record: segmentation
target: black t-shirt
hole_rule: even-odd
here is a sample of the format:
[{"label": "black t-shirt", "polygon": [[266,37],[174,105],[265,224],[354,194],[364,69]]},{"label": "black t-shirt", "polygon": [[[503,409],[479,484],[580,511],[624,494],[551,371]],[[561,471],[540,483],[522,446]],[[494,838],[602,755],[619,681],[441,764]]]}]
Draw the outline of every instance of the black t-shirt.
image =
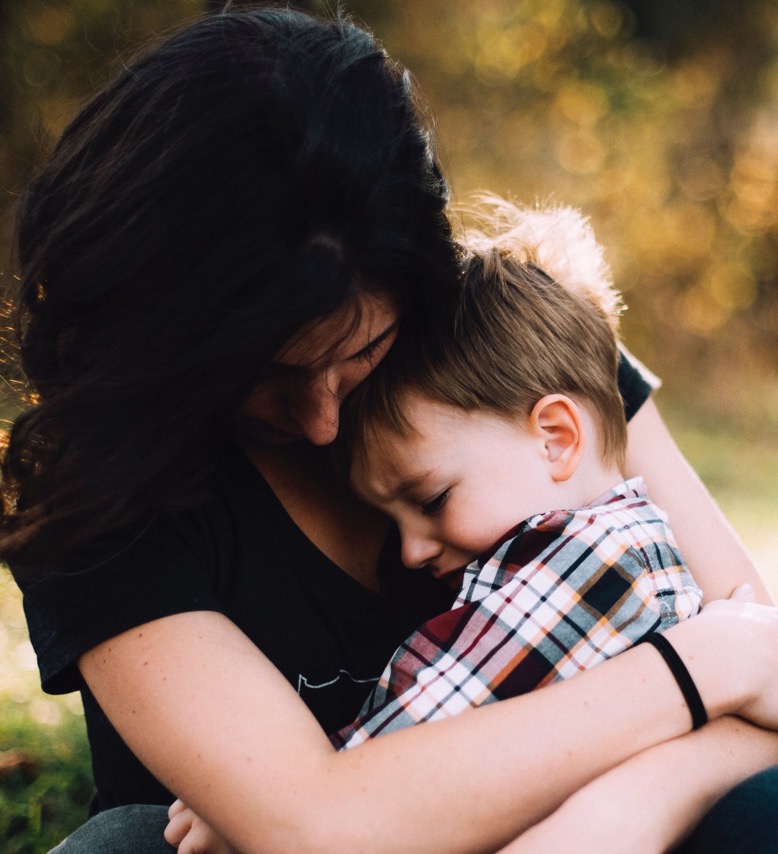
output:
[{"label": "black t-shirt", "polygon": [[[34,583],[20,578],[30,636],[37,653],[43,689],[51,693],[82,691],[97,792],[92,811],[130,803],[171,803],[172,797],[132,755],[85,686],[75,663],[81,654],[113,636],[153,619],[187,611],[212,610],[226,614],[267,656],[296,689],[327,733],[350,723],[398,644],[422,621],[448,608],[453,594],[423,573],[407,570],[400,565],[397,532],[386,541],[381,560],[382,594],[371,593],[326,558],[299,530],[256,469],[237,447],[225,448],[209,500],[199,508],[165,515],[116,537],[102,539]],[[618,379],[628,414],[634,413],[651,393],[651,382],[624,359]]]}]

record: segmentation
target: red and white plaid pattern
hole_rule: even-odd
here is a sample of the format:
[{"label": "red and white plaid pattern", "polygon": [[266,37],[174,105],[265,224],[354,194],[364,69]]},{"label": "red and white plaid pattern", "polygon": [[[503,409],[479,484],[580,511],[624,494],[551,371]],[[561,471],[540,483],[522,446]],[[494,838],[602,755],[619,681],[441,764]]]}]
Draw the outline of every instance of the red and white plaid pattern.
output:
[{"label": "red and white plaid pattern", "polygon": [[533,517],[519,525],[490,557],[468,566],[460,593],[451,610],[426,622],[398,648],[355,722],[331,737],[337,748],[354,747],[364,740],[417,723],[451,717],[462,710],[526,692],[591,667],[633,645],[649,633],[662,630],[699,612],[702,596],[681,557],[664,513],[650,502],[640,477],[621,483],[591,505],[575,511],[555,511]]}]

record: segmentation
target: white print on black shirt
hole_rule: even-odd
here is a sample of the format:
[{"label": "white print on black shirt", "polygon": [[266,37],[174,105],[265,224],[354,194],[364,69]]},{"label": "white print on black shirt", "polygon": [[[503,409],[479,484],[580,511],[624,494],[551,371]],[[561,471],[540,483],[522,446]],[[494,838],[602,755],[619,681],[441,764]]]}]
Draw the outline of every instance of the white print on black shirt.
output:
[{"label": "white print on black shirt", "polygon": [[368,684],[374,684],[378,682],[379,677],[362,678],[362,679],[355,677],[344,669],[340,669],[337,676],[327,681],[319,683],[315,683],[308,680],[308,678],[301,674],[298,675],[297,693],[302,696],[305,690],[318,690],[330,688],[338,683],[343,679],[359,685]]},{"label": "white print on black shirt", "polygon": [[346,670],[340,668],[334,678],[315,680],[300,674],[297,683],[298,694],[317,717],[326,731],[334,731],[354,720],[374,686],[378,681],[378,677],[360,678],[354,676]]}]

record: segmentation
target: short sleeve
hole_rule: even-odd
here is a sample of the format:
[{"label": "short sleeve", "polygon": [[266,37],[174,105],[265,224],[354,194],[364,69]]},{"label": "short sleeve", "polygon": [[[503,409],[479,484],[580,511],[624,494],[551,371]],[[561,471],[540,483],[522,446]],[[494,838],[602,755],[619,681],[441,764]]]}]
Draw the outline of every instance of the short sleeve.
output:
[{"label": "short sleeve", "polygon": [[620,359],[618,369],[618,386],[623,401],[627,422],[633,417],[651,395],[661,384],[660,380],[622,345],[620,343]]},{"label": "short sleeve", "polygon": [[37,655],[43,689],[54,694],[80,690],[83,686],[77,663],[79,657],[94,646],[129,629],[171,614],[197,610],[221,610],[216,600],[210,575],[206,535],[192,514],[181,514],[142,526],[122,537],[105,538],[94,543],[54,571],[30,579],[18,572],[13,573],[24,595],[24,606],[31,640]]}]

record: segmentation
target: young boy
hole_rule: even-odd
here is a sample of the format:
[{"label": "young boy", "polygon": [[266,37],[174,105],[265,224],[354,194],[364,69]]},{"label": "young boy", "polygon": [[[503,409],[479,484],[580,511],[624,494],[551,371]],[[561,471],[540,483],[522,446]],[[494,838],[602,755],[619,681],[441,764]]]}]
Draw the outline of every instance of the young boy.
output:
[{"label": "young boy", "polygon": [[618,350],[616,331],[618,305],[601,252],[585,220],[572,210],[524,211],[501,204],[501,235],[479,241],[489,247],[470,256],[457,305],[442,307],[436,327],[423,341],[407,342],[390,353],[350,404],[346,419],[352,487],[365,500],[389,514],[399,526],[404,564],[425,569],[460,590],[452,610],[425,623],[399,647],[355,723],[332,737],[337,747],[352,747],[370,737],[528,691],[587,668],[698,612],[702,595],[684,565],[663,513],[650,503],[640,477],[624,482],[620,471],[626,447],[626,422],[617,384]]},{"label": "young boy", "polygon": [[[640,477],[624,482],[620,470],[626,447],[626,421],[617,383],[619,355],[616,333],[618,304],[601,251],[583,217],[568,208],[531,212],[500,203],[497,236],[468,237],[471,252],[455,304],[441,306],[435,327],[420,340],[396,344],[348,404],[341,424],[352,486],[363,499],[388,513],[399,526],[404,564],[425,569],[460,591],[450,611],[426,622],[398,648],[355,722],[331,737],[338,749],[355,746],[365,739],[528,691],[587,668],[700,611],[701,593],[683,562],[663,513],[649,501]],[[178,818],[177,841],[192,831],[202,852],[226,854],[234,849],[179,801],[170,810]]]}]

